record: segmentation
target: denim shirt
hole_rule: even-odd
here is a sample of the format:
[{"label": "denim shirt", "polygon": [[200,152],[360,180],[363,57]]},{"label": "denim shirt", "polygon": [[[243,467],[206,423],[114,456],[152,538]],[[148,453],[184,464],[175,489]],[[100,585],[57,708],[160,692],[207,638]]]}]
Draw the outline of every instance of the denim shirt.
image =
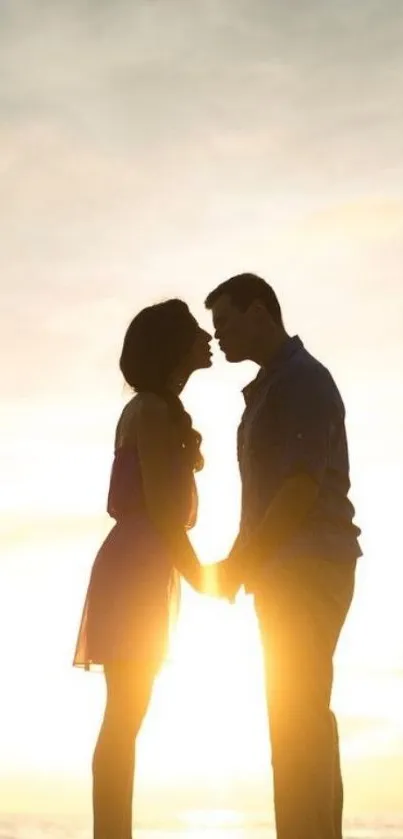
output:
[{"label": "denim shirt", "polygon": [[348,448],[345,427],[345,410],[341,396],[329,371],[307,351],[299,337],[295,336],[286,340],[267,369],[261,369],[256,379],[243,390],[246,406],[238,432],[238,457],[242,483],[242,506],[240,532],[240,542],[246,541],[261,522],[271,502],[286,480],[297,473],[306,473],[316,481],[319,487],[318,497],[307,518],[282,546],[275,557],[299,554],[314,555],[329,559],[355,559],[362,554],[358,540],[360,529],[353,524],[354,508],[348,497],[350,488]]}]

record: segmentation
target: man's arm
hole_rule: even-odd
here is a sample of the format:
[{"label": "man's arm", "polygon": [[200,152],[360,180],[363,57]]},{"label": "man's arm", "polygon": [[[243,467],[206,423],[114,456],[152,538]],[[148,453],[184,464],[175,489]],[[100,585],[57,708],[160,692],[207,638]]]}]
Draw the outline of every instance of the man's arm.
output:
[{"label": "man's arm", "polygon": [[313,508],[319,492],[319,485],[311,476],[305,473],[300,473],[286,479],[270,504],[261,523],[247,542],[239,544],[235,543],[229,555],[228,560],[232,565],[234,577],[238,572],[240,576],[243,566],[248,565],[248,570],[259,565],[264,556],[271,555],[293,536]]},{"label": "man's arm", "polygon": [[231,550],[229,558],[235,576],[243,567],[258,566],[262,559],[273,554],[292,538],[315,505],[328,461],[331,429],[334,420],[333,381],[327,372],[321,367],[286,383],[279,394],[279,402],[277,408],[281,447],[280,463],[281,469],[281,480],[278,491],[270,503],[261,521],[245,544]]}]

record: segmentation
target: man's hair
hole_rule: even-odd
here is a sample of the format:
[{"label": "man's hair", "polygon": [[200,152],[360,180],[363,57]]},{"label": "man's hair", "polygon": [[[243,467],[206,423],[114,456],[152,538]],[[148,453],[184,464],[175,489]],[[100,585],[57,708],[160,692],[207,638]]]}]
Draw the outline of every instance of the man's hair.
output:
[{"label": "man's hair", "polygon": [[281,308],[277,297],[272,287],[261,277],[252,273],[243,273],[232,277],[218,285],[214,290],[210,292],[205,301],[206,308],[210,310],[221,296],[226,295],[230,298],[232,304],[241,311],[245,312],[254,301],[258,300],[262,302],[276,324],[283,326],[283,322]]}]

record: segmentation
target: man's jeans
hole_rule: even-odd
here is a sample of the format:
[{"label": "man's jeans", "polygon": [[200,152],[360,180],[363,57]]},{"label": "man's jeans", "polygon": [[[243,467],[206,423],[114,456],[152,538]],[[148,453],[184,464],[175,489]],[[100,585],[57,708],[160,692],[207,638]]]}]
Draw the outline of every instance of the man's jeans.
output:
[{"label": "man's jeans", "polygon": [[266,573],[264,587],[254,596],[263,644],[273,772],[277,839],[342,839],[343,790],[341,773],[337,724],[330,707],[333,678],[333,655],[353,597],[356,561],[331,561],[309,558],[297,558],[271,564]]}]

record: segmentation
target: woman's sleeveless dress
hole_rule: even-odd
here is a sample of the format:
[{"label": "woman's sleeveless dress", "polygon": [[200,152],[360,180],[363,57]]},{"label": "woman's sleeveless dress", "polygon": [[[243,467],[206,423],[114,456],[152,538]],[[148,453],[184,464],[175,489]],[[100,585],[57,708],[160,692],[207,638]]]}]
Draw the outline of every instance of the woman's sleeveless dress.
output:
[{"label": "woman's sleeveless dress", "polygon": [[[88,669],[114,663],[130,663],[158,668],[162,663],[167,647],[171,597],[175,573],[172,555],[148,516],[143,491],[141,470],[136,445],[123,440],[116,448],[111,474],[107,510],[116,522],[100,549],[94,562],[84,607],[73,664]],[[187,509],[183,528],[193,526],[195,517],[195,492],[193,474],[186,469]],[[172,477],[173,492],[179,492],[184,485],[184,474]],[[182,470],[178,461],[178,473]]]}]

